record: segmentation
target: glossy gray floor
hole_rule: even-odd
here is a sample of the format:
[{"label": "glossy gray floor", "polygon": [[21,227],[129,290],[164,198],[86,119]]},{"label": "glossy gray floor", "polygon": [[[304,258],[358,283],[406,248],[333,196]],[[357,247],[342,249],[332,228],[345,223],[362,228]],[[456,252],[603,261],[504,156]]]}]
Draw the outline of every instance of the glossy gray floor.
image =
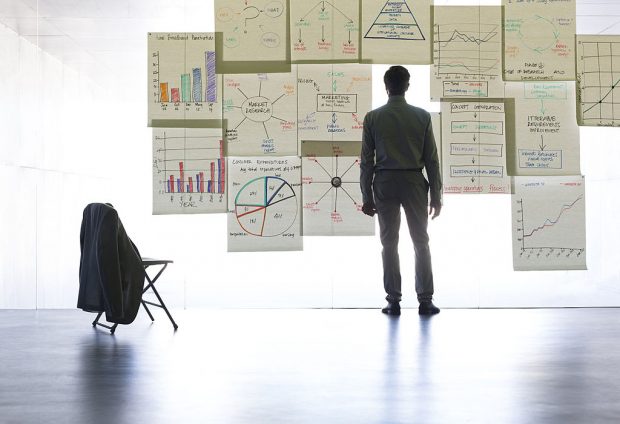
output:
[{"label": "glossy gray floor", "polygon": [[0,423],[429,423],[620,423],[620,309],[556,309],[552,310],[446,310],[431,319],[420,318],[414,310],[404,310],[401,318],[390,318],[374,310],[212,310],[174,311],[180,327],[176,334],[161,311],[151,325],[142,311],[133,325],[119,327],[114,337],[89,325],[93,315],[78,311],[0,311]]}]

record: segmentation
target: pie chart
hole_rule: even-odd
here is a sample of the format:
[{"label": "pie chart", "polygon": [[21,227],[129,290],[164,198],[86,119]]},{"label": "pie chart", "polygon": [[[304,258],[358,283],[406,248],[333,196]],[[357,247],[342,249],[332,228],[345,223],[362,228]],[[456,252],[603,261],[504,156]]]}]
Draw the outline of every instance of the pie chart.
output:
[{"label": "pie chart", "polygon": [[243,230],[249,234],[262,237],[273,237],[285,233],[296,221],[298,209],[297,197],[291,185],[281,177],[267,176],[253,179],[245,184],[239,191],[235,198],[235,213],[237,221]]}]

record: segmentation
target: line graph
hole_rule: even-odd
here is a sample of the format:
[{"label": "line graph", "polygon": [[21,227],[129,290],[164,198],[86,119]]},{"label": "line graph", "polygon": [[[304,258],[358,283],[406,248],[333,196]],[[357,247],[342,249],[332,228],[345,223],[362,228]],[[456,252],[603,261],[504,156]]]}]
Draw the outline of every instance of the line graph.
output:
[{"label": "line graph", "polygon": [[436,67],[438,74],[474,74],[475,76],[495,70],[489,76],[498,76],[501,71],[500,66],[501,62],[498,56],[499,46],[495,39],[499,39],[498,33],[501,29],[499,25],[485,24],[454,24],[435,25],[435,45],[437,61]]},{"label": "line graph", "polygon": [[442,41],[444,40],[439,41],[440,46],[446,48],[449,43],[453,41],[472,42],[476,44],[480,45],[489,41],[496,36],[497,36],[498,32],[496,31],[497,27],[495,27],[493,31],[487,33],[483,38],[477,37],[474,35],[469,35],[456,29],[454,29],[448,40]]},{"label": "line graph", "polygon": [[516,177],[512,211],[513,221],[513,259],[516,269],[582,269],[585,265],[585,198],[583,176],[575,177]]},{"label": "line graph", "polygon": [[436,7],[433,43],[433,77],[431,83],[431,96],[434,101],[444,97],[469,97],[473,98],[494,97],[503,97],[502,70],[502,42],[501,9],[496,7],[460,6]]},{"label": "line graph", "polygon": [[[552,219],[546,218],[544,223],[534,228],[528,233],[523,235],[523,244],[525,247],[525,239],[533,236],[537,232],[543,230],[548,227],[551,227],[557,224],[564,213],[564,212],[568,211],[578,202],[583,199],[583,196],[579,196],[576,200],[569,204],[562,205],[561,209],[556,218]],[[521,212],[523,218],[523,206],[522,207]],[[523,199],[521,199],[521,206],[523,203]]]},{"label": "line graph", "polygon": [[578,114],[581,125],[606,126],[620,126],[620,94],[616,91],[620,83],[620,37],[614,36],[578,36],[577,51],[578,56],[577,67]]}]

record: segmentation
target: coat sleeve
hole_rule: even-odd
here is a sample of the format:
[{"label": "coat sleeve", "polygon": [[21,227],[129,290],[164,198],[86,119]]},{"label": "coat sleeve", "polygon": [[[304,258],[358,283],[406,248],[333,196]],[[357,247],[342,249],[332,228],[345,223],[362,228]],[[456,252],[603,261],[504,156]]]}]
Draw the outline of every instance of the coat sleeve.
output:
[{"label": "coat sleeve", "polygon": [[364,205],[365,203],[374,203],[372,184],[374,175],[375,157],[375,140],[374,140],[370,122],[371,120],[369,114],[366,114],[363,125],[363,131],[360,167],[360,186]]},{"label": "coat sleeve", "polygon": [[436,205],[441,204],[441,197],[442,183],[438,153],[432,126],[432,121],[429,116],[428,124],[425,133],[424,141],[423,156],[426,172],[429,180],[430,190],[430,201],[431,205]]}]

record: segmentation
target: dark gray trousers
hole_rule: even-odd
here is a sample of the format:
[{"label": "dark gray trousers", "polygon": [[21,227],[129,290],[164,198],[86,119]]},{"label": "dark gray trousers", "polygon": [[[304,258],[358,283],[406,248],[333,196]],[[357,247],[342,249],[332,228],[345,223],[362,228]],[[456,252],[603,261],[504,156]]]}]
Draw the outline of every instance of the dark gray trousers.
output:
[{"label": "dark gray trousers", "polygon": [[430,300],[434,292],[432,268],[427,229],[428,221],[428,183],[421,172],[415,171],[378,171],[375,176],[373,184],[373,189],[378,217],[381,243],[383,247],[382,254],[384,274],[384,287],[387,294],[386,299],[392,302],[399,302],[402,296],[401,287],[401,279],[398,249],[401,205],[405,213],[411,238],[413,242],[415,253],[415,287],[417,295],[419,301]]}]

